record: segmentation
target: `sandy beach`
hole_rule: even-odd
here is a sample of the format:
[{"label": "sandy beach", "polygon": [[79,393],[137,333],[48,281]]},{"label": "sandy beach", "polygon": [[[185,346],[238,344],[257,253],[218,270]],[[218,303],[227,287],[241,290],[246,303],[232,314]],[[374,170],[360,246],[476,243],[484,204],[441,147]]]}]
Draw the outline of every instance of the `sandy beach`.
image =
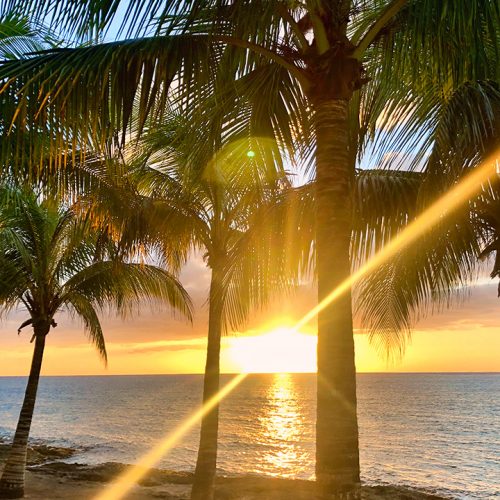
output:
[{"label": "sandy beach", "polygon": [[[71,457],[76,451],[68,448],[59,448],[42,445],[35,445],[29,448],[25,498],[34,500],[63,499],[72,499],[85,500],[94,498],[103,488],[109,482],[128,466],[113,462],[98,465],[72,464],[65,463],[64,459]],[[314,493],[314,483],[310,481],[285,479],[261,476],[250,475],[233,477],[218,477],[215,496],[219,500],[255,500],[264,498],[268,500],[310,500]],[[160,498],[175,500],[188,500],[193,474],[156,469],[152,469],[148,475],[131,491],[127,498],[137,500]],[[397,486],[365,486],[361,488],[363,500],[439,500],[443,497],[420,491]],[[0,447],[0,471],[9,447],[5,442]]]}]

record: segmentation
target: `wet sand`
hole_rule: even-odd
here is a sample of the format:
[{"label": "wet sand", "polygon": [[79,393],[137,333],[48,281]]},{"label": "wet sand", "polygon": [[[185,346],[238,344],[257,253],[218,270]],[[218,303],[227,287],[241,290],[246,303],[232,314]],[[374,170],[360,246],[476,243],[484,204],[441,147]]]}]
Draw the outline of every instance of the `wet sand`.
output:
[{"label": "wet sand", "polygon": [[[25,498],[36,500],[60,499],[85,500],[93,498],[127,466],[117,463],[108,463],[99,465],[69,464],[62,461],[72,456],[76,451],[66,448],[57,448],[41,445],[37,445],[29,448]],[[314,496],[314,483],[310,481],[285,479],[251,475],[232,477],[219,477],[216,486],[216,500],[311,500]],[[140,500],[160,498],[174,500],[188,499],[192,481],[192,474],[156,469],[152,469],[140,483],[134,487],[126,498]],[[362,486],[361,497],[365,500],[439,500],[443,498],[424,492],[396,486]],[[0,447],[0,470],[9,445],[2,443]]]}]

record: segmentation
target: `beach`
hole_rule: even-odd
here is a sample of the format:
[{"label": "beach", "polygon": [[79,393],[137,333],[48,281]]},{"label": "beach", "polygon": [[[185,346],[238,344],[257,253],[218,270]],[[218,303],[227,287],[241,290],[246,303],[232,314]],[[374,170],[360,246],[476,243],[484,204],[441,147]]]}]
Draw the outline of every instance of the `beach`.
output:
[{"label": "beach", "polygon": [[[25,496],[31,500],[66,499],[91,500],[109,483],[126,468],[126,465],[114,462],[96,465],[89,465],[74,463],[67,463],[61,460],[70,458],[76,451],[69,448],[54,447],[43,445],[29,446]],[[264,498],[268,500],[310,500],[315,491],[313,481],[277,478],[260,475],[240,475],[229,477],[218,477],[216,487],[216,500],[255,500]],[[174,500],[188,500],[192,481],[192,473],[171,471],[160,469],[152,469],[143,480],[130,491],[126,498],[137,500],[160,498]],[[436,500],[447,498],[414,489],[388,485],[362,485],[361,496],[364,500]],[[2,443],[0,447],[0,471],[9,448],[8,444]]]}]

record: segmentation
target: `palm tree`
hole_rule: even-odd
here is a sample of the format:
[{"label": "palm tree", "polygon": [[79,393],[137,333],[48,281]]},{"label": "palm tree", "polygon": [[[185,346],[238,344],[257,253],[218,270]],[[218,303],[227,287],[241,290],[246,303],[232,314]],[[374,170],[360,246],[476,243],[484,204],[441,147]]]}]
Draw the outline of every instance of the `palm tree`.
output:
[{"label": "palm tree", "polygon": [[[211,271],[211,278],[207,301],[209,310],[207,354],[203,390],[203,404],[209,401],[219,392],[221,336],[228,327],[237,328],[243,322],[252,306],[261,305],[267,300],[271,292],[291,284],[293,279],[288,280],[280,273],[273,272],[272,248],[266,247],[264,238],[249,238],[253,227],[260,222],[260,217],[273,202],[277,194],[287,183],[284,173],[271,152],[276,149],[266,141],[244,139],[228,144],[211,144],[207,141],[204,148],[190,150],[175,138],[196,132],[195,128],[177,115],[146,135],[142,142],[142,153],[139,157],[140,168],[136,172],[139,191],[155,203],[173,207],[184,207],[193,236],[193,246],[204,252],[204,258]],[[191,499],[213,499],[218,439],[219,409],[217,405],[202,418],[198,453]],[[259,258],[255,259],[257,245]],[[171,233],[166,227],[165,234]]]},{"label": "palm tree", "polygon": [[[357,161],[374,148],[366,147],[375,138],[379,159],[392,151],[407,152],[419,148],[413,166],[424,158],[428,171],[446,171],[448,164],[474,166],[483,152],[482,136],[490,130],[492,101],[498,101],[498,7],[494,1],[442,0],[380,0],[362,3],[347,0],[257,1],[194,0],[190,2],[169,2],[163,8],[153,1],[130,0],[122,29],[144,37],[73,50],[53,51],[19,62],[3,64],[0,77],[17,77],[3,89],[3,106],[15,102],[20,110],[13,122],[28,121],[33,127],[44,126],[47,118],[64,121],[63,134],[87,134],[89,126],[103,138],[127,128],[134,102],[138,103],[139,131],[149,118],[159,116],[172,94],[188,106],[213,93],[213,106],[206,111],[217,122],[219,103],[233,102],[235,111],[225,129],[227,138],[243,128],[272,136],[289,149],[291,156],[314,160],[316,195],[316,248],[319,302],[349,275],[351,269],[352,207],[352,186]],[[318,316],[318,382],[316,478],[324,495],[353,493],[359,481],[359,460],[351,293],[345,293],[336,303],[325,308]],[[35,19],[50,14],[63,32],[83,38],[106,30],[121,3],[78,1],[69,9],[64,1],[35,2],[27,0],[5,4],[30,9]],[[473,144],[479,154],[462,156],[462,144]],[[235,76],[230,86],[220,83],[220,74]],[[35,114],[30,95],[40,96]],[[201,110],[191,107],[194,118]],[[457,139],[457,124],[462,132]],[[466,108],[456,105],[466,101]]]},{"label": "palm tree", "polygon": [[33,327],[34,352],[26,392],[13,442],[0,482],[0,498],[19,498],[23,496],[27,446],[47,334],[57,326],[54,316],[64,308],[83,322],[86,333],[106,363],[107,358],[104,337],[97,311],[115,306],[119,312],[138,305],[145,301],[165,303],[190,318],[191,308],[189,297],[175,277],[162,268],[126,261],[117,253],[115,245],[109,240],[104,251],[100,242],[98,228],[86,217],[80,217],[73,207],[62,205],[53,199],[41,199],[33,193],[4,187],[0,195],[0,305],[4,314],[22,303],[30,317],[21,324],[18,331],[27,326]]}]

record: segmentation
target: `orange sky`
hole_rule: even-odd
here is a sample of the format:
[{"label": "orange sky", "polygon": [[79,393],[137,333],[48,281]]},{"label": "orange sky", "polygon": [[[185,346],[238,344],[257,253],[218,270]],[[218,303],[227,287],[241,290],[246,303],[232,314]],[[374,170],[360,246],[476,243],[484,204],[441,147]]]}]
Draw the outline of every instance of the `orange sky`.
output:
[{"label": "orange sky", "polygon": [[[166,373],[201,373],[204,367],[207,312],[204,303],[208,286],[209,274],[200,258],[193,258],[180,277],[196,303],[196,320],[192,326],[179,318],[173,318],[168,311],[151,313],[146,309],[139,317],[122,320],[118,318],[104,318],[103,325],[107,343],[109,366],[104,367],[95,350],[86,340],[81,326],[64,315],[57,317],[59,325],[48,337],[42,374],[47,375]],[[470,300],[448,311],[421,321],[416,325],[412,341],[403,358],[388,363],[368,341],[367,336],[361,332],[356,335],[356,363],[358,371],[410,371],[500,371],[500,301],[497,297],[496,284],[482,279],[472,290]],[[252,320],[239,332],[233,332],[224,341],[222,352],[222,370],[226,372],[253,371],[315,371],[315,325],[311,324],[300,333],[291,334],[287,329],[315,304],[315,290],[311,287],[303,287],[294,295],[279,300],[265,310],[252,315]],[[19,311],[0,323],[0,375],[27,375],[33,346],[29,342],[31,333],[27,327],[19,337],[16,332],[26,313]]]}]

